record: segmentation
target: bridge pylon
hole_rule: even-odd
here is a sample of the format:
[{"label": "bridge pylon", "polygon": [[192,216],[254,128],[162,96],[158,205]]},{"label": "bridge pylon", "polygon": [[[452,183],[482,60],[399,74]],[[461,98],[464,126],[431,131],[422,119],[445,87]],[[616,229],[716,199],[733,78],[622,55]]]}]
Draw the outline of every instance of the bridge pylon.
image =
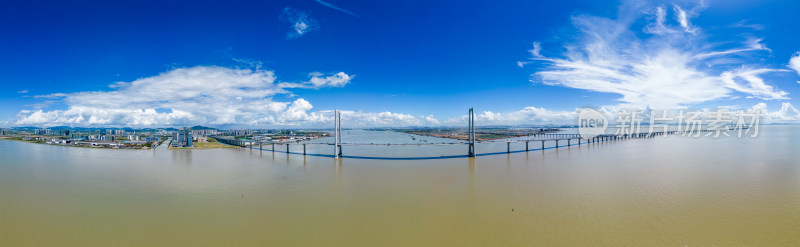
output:
[{"label": "bridge pylon", "polygon": [[338,158],[342,155],[341,134],[341,114],[342,113],[335,109],[334,114],[334,120],[335,124],[334,129],[334,158]]},{"label": "bridge pylon", "polygon": [[475,149],[475,126],[474,121],[475,119],[474,114],[474,110],[472,107],[469,110],[468,125],[468,156],[470,157],[474,157],[476,156]]}]

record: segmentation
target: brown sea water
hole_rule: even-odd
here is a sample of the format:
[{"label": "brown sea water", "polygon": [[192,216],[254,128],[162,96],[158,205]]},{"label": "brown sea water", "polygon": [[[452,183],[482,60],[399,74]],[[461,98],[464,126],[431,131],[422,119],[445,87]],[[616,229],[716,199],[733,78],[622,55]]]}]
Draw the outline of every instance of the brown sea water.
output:
[{"label": "brown sea water", "polygon": [[[696,138],[674,137],[626,140],[552,149],[465,158],[409,160],[333,158],[244,149],[190,150],[114,150],[64,147],[0,140],[0,246],[454,246],[561,246],[746,245],[771,246],[800,245],[800,126],[762,126],[758,138]],[[467,146],[415,147],[345,147],[345,156],[424,157],[466,154]],[[399,142],[411,140],[406,134],[354,130],[345,134],[345,141]],[[504,152],[507,144],[478,145],[478,153]],[[331,146],[309,146],[309,153],[330,155],[334,150]],[[512,149],[523,149],[525,144],[515,143]],[[302,152],[299,146],[291,146],[292,152]],[[416,137],[433,142],[441,139]],[[539,148],[539,144],[531,142],[531,148]]]}]

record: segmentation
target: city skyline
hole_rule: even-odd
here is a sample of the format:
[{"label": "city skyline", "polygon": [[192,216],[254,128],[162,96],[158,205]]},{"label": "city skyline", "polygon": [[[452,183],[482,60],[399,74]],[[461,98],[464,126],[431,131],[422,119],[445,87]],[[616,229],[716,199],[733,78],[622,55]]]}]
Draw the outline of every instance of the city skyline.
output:
[{"label": "city skyline", "polygon": [[668,109],[765,109],[767,123],[799,123],[798,101],[793,97],[800,92],[800,36],[787,32],[798,19],[792,11],[800,3],[685,1],[666,2],[654,1],[529,3],[509,2],[475,3],[308,1],[243,2],[237,5],[182,2],[129,4],[125,2],[81,5],[53,2],[43,9],[32,3],[5,3],[0,12],[0,52],[3,56],[0,80],[6,88],[0,95],[0,127],[29,126],[65,126],[88,127],[119,126],[141,127],[190,126],[276,128],[315,128],[332,126],[333,110],[343,110],[345,127],[422,126],[465,126],[466,109],[474,105],[479,125],[560,124],[574,122],[576,108],[588,106],[614,111],[626,107]]}]

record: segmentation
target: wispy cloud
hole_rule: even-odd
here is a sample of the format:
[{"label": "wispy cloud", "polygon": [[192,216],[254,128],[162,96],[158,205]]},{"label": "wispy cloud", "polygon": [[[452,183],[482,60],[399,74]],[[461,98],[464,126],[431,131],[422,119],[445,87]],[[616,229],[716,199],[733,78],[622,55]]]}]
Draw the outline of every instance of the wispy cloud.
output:
[{"label": "wispy cloud", "polygon": [[27,90],[22,90],[16,92],[20,94],[25,94],[29,92],[29,90],[25,89]]},{"label": "wispy cloud", "polygon": [[761,30],[765,29],[765,26],[760,24],[754,24],[750,23],[750,20],[744,19],[746,20],[742,20],[730,26],[730,27],[739,28],[746,28],[756,30]]},{"label": "wispy cloud", "polygon": [[[741,62],[758,52],[771,52],[758,38],[746,39],[736,46],[723,49],[716,44],[707,41],[700,28],[693,25],[691,20],[703,6],[695,6],[688,11],[675,4],[671,9],[662,6],[627,3],[621,10],[630,9],[634,11],[621,11],[616,19],[584,15],[573,17],[572,22],[577,32],[577,39],[562,45],[566,52],[557,57],[544,56],[540,54],[541,46],[534,42],[530,60],[544,63],[547,67],[533,74],[534,78],[546,84],[622,95],[620,106],[642,107],[649,105],[659,108],[682,108],[689,105],[708,101],[736,97],[740,95],[768,100],[788,99],[788,93],[767,84],[760,76],[766,74],[787,71]],[[650,21],[640,33],[635,28],[638,18]]]},{"label": "wispy cloud", "polygon": [[695,34],[698,30],[697,28],[692,26],[690,22],[690,18],[689,13],[676,4],[673,4],[673,8],[675,13],[675,17],[678,22],[685,32],[693,34]]},{"label": "wispy cloud", "polygon": [[359,16],[352,12],[338,7],[330,3],[322,1],[323,0],[314,0],[317,2],[325,6],[341,12],[357,17],[359,17]]},{"label": "wispy cloud", "polygon": [[287,39],[293,39],[298,38],[302,36],[311,31],[318,29],[318,24],[315,19],[310,18],[308,14],[304,11],[296,9],[289,7],[285,7],[282,12],[280,19],[288,22],[291,24],[290,30],[287,34]]},{"label": "wispy cloud", "polygon": [[299,83],[292,82],[288,82],[280,83],[278,86],[282,88],[304,88],[317,89],[325,87],[343,87],[349,83],[355,76],[347,74],[343,72],[339,72],[331,75],[326,75],[322,73],[318,72],[314,72],[309,74],[310,78],[308,81]]}]

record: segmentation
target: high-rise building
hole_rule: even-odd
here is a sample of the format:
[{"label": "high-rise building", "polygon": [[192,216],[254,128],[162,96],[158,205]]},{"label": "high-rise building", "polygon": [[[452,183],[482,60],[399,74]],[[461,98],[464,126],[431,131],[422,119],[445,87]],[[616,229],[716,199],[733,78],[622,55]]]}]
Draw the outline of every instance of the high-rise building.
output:
[{"label": "high-rise building", "polygon": [[51,134],[51,130],[49,129],[36,129],[35,131],[34,129],[34,134],[39,135],[49,135]]},{"label": "high-rise building", "polygon": [[173,147],[193,147],[191,130],[188,128],[181,128],[173,134]]}]

